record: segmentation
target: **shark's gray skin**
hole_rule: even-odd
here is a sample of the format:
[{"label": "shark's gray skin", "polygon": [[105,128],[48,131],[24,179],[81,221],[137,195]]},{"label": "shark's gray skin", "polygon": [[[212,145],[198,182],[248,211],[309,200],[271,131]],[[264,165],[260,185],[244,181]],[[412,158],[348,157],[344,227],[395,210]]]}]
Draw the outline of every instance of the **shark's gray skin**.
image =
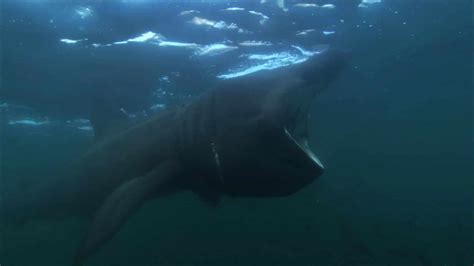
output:
[{"label": "shark's gray skin", "polygon": [[221,82],[219,86],[186,106],[166,111],[146,120],[127,127],[119,126],[120,130],[110,124],[122,124],[113,115],[95,114],[91,120],[94,126],[98,140],[94,147],[82,158],[77,177],[61,186],[62,200],[45,200],[45,209],[63,208],[95,211],[95,217],[76,254],[75,265],[82,265],[85,259],[111,238],[134,212],[148,200],[179,191],[191,190],[211,204],[217,204],[222,195],[237,197],[274,197],[291,195],[312,182],[323,173],[323,165],[308,147],[306,125],[308,112],[312,99],[339,75],[346,62],[344,53],[329,50],[302,63],[270,71],[262,71],[249,75]]}]

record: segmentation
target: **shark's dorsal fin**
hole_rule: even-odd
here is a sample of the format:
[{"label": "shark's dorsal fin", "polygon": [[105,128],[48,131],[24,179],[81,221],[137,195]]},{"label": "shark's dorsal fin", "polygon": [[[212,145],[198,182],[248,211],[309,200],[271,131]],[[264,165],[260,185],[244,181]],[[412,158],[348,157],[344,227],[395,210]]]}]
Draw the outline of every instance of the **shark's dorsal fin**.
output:
[{"label": "shark's dorsal fin", "polygon": [[120,108],[111,102],[103,99],[100,99],[95,101],[93,109],[90,116],[90,121],[93,128],[96,141],[99,141],[121,128],[125,127],[128,123],[128,117],[126,113]]}]

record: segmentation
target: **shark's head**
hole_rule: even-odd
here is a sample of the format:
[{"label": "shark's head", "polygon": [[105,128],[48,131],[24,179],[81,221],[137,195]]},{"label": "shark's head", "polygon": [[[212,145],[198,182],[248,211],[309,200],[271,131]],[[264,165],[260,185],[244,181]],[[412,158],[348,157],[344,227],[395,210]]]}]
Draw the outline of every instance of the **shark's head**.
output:
[{"label": "shark's head", "polygon": [[330,50],[313,57],[302,63],[286,68],[279,69],[273,73],[273,79],[278,80],[271,90],[267,92],[263,100],[263,115],[272,125],[283,129],[285,135],[307,154],[308,158],[312,160],[322,169],[324,168],[318,158],[313,154],[308,145],[308,130],[307,126],[310,106],[316,96],[334,80],[339,76],[346,63],[346,57],[344,53],[334,50]]},{"label": "shark's head", "polygon": [[314,97],[339,75],[345,64],[345,54],[330,50],[298,64],[270,71],[262,71],[246,76],[226,81],[213,92],[206,105],[210,118],[200,124],[209,123],[212,127],[211,131],[212,139],[201,142],[203,149],[212,151],[206,155],[193,154],[193,160],[197,165],[205,167],[219,182],[226,193],[233,196],[256,196],[265,197],[290,195],[310,183],[323,173],[325,167],[309,147],[307,126],[309,109]]}]

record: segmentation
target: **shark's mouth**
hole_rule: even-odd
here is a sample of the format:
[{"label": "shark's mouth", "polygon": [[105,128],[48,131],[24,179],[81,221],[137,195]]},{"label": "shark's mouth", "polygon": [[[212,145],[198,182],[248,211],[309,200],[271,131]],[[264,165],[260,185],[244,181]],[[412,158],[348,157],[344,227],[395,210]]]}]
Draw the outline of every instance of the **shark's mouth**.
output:
[{"label": "shark's mouth", "polygon": [[317,156],[313,153],[309,147],[308,142],[308,140],[306,136],[296,137],[293,136],[287,128],[285,126],[284,131],[289,140],[291,140],[301,151],[305,153],[308,158],[322,169],[324,169],[323,165]]}]

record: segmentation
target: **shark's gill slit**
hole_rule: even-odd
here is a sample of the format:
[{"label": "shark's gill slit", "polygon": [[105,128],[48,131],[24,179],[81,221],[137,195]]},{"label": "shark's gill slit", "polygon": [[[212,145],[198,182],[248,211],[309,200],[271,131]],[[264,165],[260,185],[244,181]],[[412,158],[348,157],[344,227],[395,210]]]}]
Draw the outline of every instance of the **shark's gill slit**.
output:
[{"label": "shark's gill slit", "polygon": [[219,154],[217,151],[216,146],[214,142],[211,142],[211,146],[214,157],[215,165],[216,165],[216,169],[219,179],[221,182],[221,184],[224,184],[224,180],[222,174],[220,159]]}]

